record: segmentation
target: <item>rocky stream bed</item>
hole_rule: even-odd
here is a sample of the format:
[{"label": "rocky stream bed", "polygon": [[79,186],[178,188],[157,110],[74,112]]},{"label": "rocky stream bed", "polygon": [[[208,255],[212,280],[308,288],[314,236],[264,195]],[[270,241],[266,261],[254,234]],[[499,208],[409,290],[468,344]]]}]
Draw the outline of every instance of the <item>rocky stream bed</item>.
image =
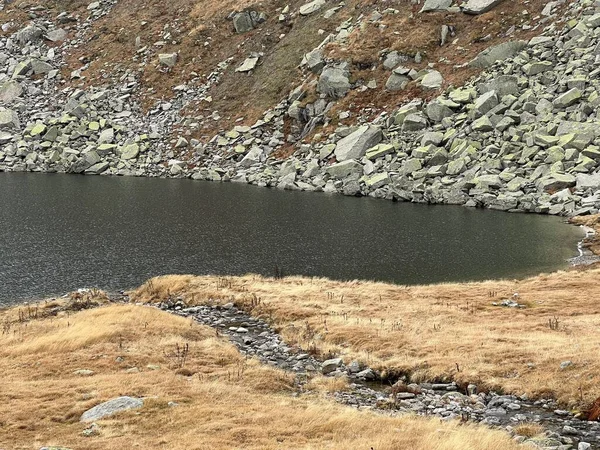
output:
[{"label": "rocky stream bed", "polygon": [[[320,374],[330,377],[348,377],[348,390],[328,394],[336,401],[360,409],[370,409],[386,414],[404,414],[411,413],[426,416],[437,416],[442,420],[454,420],[472,421],[502,428],[513,434],[515,439],[539,448],[568,450],[576,448],[580,450],[600,448],[600,423],[581,420],[568,411],[560,409],[553,399],[530,400],[526,396],[502,395],[492,392],[479,392],[475,383],[462,388],[455,383],[433,383],[407,384],[397,380],[382,380],[376,371],[355,361],[345,364],[342,358],[332,358],[324,361],[287,345],[281,337],[265,320],[251,316],[231,303],[221,306],[202,306],[188,307],[180,300],[168,300],[157,305],[160,309],[185,317],[189,317],[201,324],[215,328],[222,335],[226,335],[244,356],[257,358],[262,362],[294,374],[299,393],[307,393],[307,383],[310,377]],[[536,423],[548,430],[544,439],[530,439],[515,433],[515,427],[523,423]]]}]

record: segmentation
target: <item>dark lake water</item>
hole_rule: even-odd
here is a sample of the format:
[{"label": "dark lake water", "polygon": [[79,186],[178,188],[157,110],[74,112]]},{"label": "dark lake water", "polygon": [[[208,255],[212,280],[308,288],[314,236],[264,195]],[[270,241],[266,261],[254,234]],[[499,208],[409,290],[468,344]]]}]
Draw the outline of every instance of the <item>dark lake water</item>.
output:
[{"label": "dark lake water", "polygon": [[176,180],[9,173],[0,173],[0,304],[60,294],[82,287],[97,287],[113,290],[135,287],[152,276],[175,273],[208,274],[235,274],[258,273],[272,276],[277,265],[287,274],[330,277],[337,279],[368,279],[410,284],[525,276],[566,266],[566,259],[577,254],[576,245],[583,233],[553,217],[474,210],[461,207],[415,205],[363,198],[273,190],[243,185]]}]

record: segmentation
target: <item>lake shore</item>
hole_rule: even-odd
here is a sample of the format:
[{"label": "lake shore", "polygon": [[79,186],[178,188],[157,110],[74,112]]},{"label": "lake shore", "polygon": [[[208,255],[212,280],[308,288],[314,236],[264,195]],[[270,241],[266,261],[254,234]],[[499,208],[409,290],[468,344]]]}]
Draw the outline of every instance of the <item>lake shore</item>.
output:
[{"label": "lake shore", "polygon": [[[539,446],[596,441],[600,431],[581,419],[594,412],[600,373],[594,345],[599,320],[594,309],[600,298],[596,287],[600,268],[598,264],[517,280],[504,280],[409,287],[362,281],[341,282],[320,278],[287,277],[276,279],[252,275],[233,277],[174,275],[154,278],[135,290],[109,299],[100,291],[80,291],[65,299],[26,304],[0,311],[4,325],[2,367],[10,393],[35,392],[25,400],[4,402],[1,445],[30,442],[35,434],[37,442],[95,449],[117,448],[123,438],[154,448],[160,439],[171,448],[186,448],[188,428],[218,449],[238,444],[239,434],[216,434],[200,422],[188,419],[229,412],[227,427],[243,426],[248,434],[246,448],[273,448],[279,429],[292,426],[297,431],[283,439],[291,446],[322,445],[323,431],[296,427],[301,409],[307,420],[316,420],[326,414],[337,422],[325,433],[337,448],[347,447],[345,426],[359,430],[360,438],[382,449],[403,448],[395,435],[377,440],[361,427],[368,423],[374,429],[397,426],[412,430],[428,442],[426,449],[447,450],[469,447],[492,450],[516,449],[519,441]],[[142,403],[141,410],[126,411],[91,424],[78,419],[88,409],[120,395],[128,395]],[[267,368],[271,353],[250,342],[255,339],[275,339],[291,364],[299,364],[311,374],[299,386],[295,373],[277,363]],[[471,419],[490,424],[511,423],[509,435],[471,424],[458,433],[451,418],[465,407]],[[448,422],[440,425],[439,419],[410,418],[403,414],[425,401],[435,403]],[[258,405],[279,404],[278,417],[259,429],[246,421],[245,409],[267,418],[268,412]],[[370,374],[398,387],[373,392],[361,386],[360,379]],[[44,413],[47,400],[38,396],[50,388],[53,414]],[[242,334],[228,325],[240,319],[252,334]],[[434,439],[441,426],[454,436],[452,441]],[[243,389],[243,407],[226,399]],[[599,229],[598,218],[589,217],[584,224],[575,218],[575,223]],[[431,389],[431,385],[455,390],[454,398]],[[319,375],[333,357],[340,359],[326,376]],[[167,305],[175,316],[143,305]],[[597,234],[583,244],[597,252]],[[261,338],[253,323],[275,334]],[[165,419],[172,424],[167,430],[150,424]],[[188,321],[199,311],[204,319],[196,326]],[[332,401],[358,406],[358,412],[336,404]],[[187,342],[192,350],[182,357],[181,350]],[[229,341],[251,344],[235,349]],[[525,410],[508,413],[507,405]],[[411,434],[411,448],[420,448]],[[10,405],[26,413],[15,415]],[[89,380],[94,380],[95,390],[89,390]],[[535,407],[546,413],[534,415]]]},{"label": "lake shore", "polygon": [[[499,415],[505,400],[515,407],[539,400],[538,406],[549,405],[549,419],[577,433],[554,435],[524,412],[511,431],[517,441],[530,441],[532,428],[539,443],[592,441],[594,430],[576,417],[585,418],[597,397],[600,371],[593,344],[599,322],[594,307],[600,299],[596,288],[600,267],[596,265],[522,279],[407,287],[362,281],[342,282],[318,278],[287,277],[279,279],[250,275],[243,277],[201,277],[176,275],[154,278],[127,295],[108,301],[101,291],[72,294],[71,299],[20,306],[1,312],[7,333],[2,334],[4,372],[12,384],[11,392],[42,385],[54,387],[54,424],[46,424],[49,442],[77,447],[83,435],[89,448],[107,448],[121,439],[120,424],[123,420],[139,442],[155,442],[149,422],[167,416],[181,427],[204,399],[196,396],[209,384],[224,383],[222,389],[243,389],[259,402],[283,402],[295,411],[299,404],[337,415],[331,400],[358,402],[371,410],[364,392],[358,401],[346,381],[354,364],[392,382],[399,379],[400,392],[410,392],[411,386],[455,386],[458,396],[470,389],[516,395],[503,395],[488,405]],[[172,312],[186,316],[185,311],[230,311],[232,307],[247,315],[243,324],[251,329],[255,319],[264,321],[282,338],[281,345],[308,357],[297,362],[340,358],[340,364],[324,379],[316,376],[298,402],[287,398],[295,389],[292,376],[261,365],[253,358],[240,365],[240,354],[220,337],[238,334],[230,328],[216,334],[207,328],[142,305],[157,303],[172,304]],[[115,419],[99,420],[94,428],[77,420],[88,408],[117,395],[133,395],[143,400],[142,415],[123,413]],[[482,427],[471,432],[471,439],[482,439],[474,448],[511,449],[505,439]],[[364,411],[353,419],[380,422],[414,420],[403,417],[392,419]],[[186,364],[179,367],[176,350],[187,341],[193,349]],[[386,413],[401,412],[412,401],[407,393],[399,403],[390,402]],[[32,422],[29,428],[12,435],[24,441],[39,427]],[[18,368],[32,359],[38,360],[36,374]],[[3,423],[10,429],[26,418],[18,416]],[[86,394],[89,376],[95,380],[96,391]],[[226,398],[210,400],[221,409],[228,406]],[[501,446],[496,448],[485,440],[490,432]],[[257,382],[268,378],[270,387],[267,391]],[[174,446],[183,438],[167,433]],[[35,397],[27,403],[35,408],[42,400]],[[214,364],[226,356],[232,362]],[[376,411],[389,402],[379,400]],[[172,320],[177,332],[169,335]],[[390,393],[389,387],[382,394],[384,400]],[[346,445],[340,436],[335,445]],[[190,392],[181,386],[195,386]],[[440,445],[436,449],[458,448]],[[415,426],[427,425],[418,419]]]}]

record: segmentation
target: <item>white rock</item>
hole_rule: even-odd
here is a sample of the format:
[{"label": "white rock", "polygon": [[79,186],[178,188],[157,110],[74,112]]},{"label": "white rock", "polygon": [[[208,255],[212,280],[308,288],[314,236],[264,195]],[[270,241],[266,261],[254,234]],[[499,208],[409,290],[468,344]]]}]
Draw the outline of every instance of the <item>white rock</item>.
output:
[{"label": "white rock", "polygon": [[259,56],[252,56],[248,58],[247,58],[241,66],[235,69],[236,72],[242,72],[242,73],[251,71],[255,68],[259,60]]},{"label": "white rock", "polygon": [[318,11],[320,9],[326,4],[325,0],[315,0],[311,2],[306,4],[305,4],[300,7],[299,12],[302,15],[309,15],[313,13]]}]

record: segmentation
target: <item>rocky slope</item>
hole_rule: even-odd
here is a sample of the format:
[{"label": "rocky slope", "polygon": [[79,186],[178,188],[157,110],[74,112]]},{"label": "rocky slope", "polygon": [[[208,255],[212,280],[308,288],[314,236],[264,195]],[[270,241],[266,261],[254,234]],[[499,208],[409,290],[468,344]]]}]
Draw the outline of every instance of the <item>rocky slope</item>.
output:
[{"label": "rocky slope", "polygon": [[[194,132],[222,119],[211,98],[221,83],[231,83],[231,74],[254,76],[269,59],[264,53],[215,52],[222,59],[203,76],[192,71],[174,87],[170,95],[145,106],[144,88],[151,94],[139,72],[149,65],[167,77],[182,63],[180,51],[167,52],[170,39],[177,40],[173,25],[160,30],[162,40],[150,47],[137,39],[134,60],[140,68],[105,67],[92,73],[94,63],[81,56],[79,68],[72,70],[72,56],[103,38],[94,32],[120,8],[116,0],[104,0],[51,16],[42,5],[27,8],[29,21],[9,20],[1,26],[0,53],[0,170],[84,173],[110,175],[165,176],[249,183],[286,189],[333,192],[424,203],[442,203],[565,215],[594,214],[600,209],[600,151],[597,126],[600,5],[590,0],[522,3],[479,0],[460,2],[429,0],[402,10],[371,2],[346,5],[319,0],[275,8],[279,16],[263,14],[258,6],[228,13],[233,36],[241,37],[260,28],[291,21],[300,23],[305,33],[311,30],[321,44],[306,50],[298,76],[283,99],[250,124],[241,110],[232,127],[206,139]],[[366,38],[375,30],[394,30],[393,22],[409,19],[425,22],[431,17],[439,17],[439,40],[455,65],[428,61],[434,50],[404,53],[387,47],[371,53],[372,62],[360,62],[359,51],[378,45]],[[453,24],[511,11],[511,28],[481,36],[474,49],[487,48],[474,58],[453,56],[463,44]],[[459,87],[452,86],[452,73],[480,73]],[[526,9],[516,16],[513,8],[539,7],[541,12],[533,17]],[[331,33],[310,28],[338,20]],[[355,101],[359,96],[379,99],[372,104]],[[202,103],[204,115],[187,114]],[[5,13],[8,20],[15,16],[12,10]],[[360,14],[350,15],[349,5]],[[399,32],[387,31],[387,39]]]}]

